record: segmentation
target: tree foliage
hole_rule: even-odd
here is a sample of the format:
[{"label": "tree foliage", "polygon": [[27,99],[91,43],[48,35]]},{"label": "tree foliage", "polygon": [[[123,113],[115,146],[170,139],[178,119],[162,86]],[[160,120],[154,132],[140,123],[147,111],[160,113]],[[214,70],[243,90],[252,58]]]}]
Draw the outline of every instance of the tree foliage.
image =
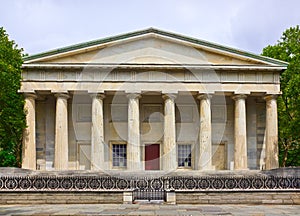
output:
[{"label": "tree foliage", "polygon": [[268,46],[263,49],[263,55],[285,61],[289,63],[287,70],[282,73],[280,78],[282,95],[278,99],[279,134],[279,158],[281,166],[300,166],[300,30],[298,24],[296,27],[292,27],[284,31],[280,40],[273,46]]},{"label": "tree foliage", "polygon": [[22,134],[23,130],[26,126],[25,115],[23,110],[24,100],[22,95],[18,93],[20,86],[21,76],[22,54],[23,50],[18,48],[14,41],[9,39],[8,35],[2,26],[0,29],[0,166],[20,166],[21,162]]}]

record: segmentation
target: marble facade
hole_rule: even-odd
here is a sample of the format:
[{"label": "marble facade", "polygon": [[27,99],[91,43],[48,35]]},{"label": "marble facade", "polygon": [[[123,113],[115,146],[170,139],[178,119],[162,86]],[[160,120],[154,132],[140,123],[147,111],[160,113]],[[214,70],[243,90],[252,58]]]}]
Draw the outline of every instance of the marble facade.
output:
[{"label": "marble facade", "polygon": [[[277,125],[277,107],[276,98],[280,93],[279,75],[288,65],[284,62],[172,33],[150,28],[149,29],[89,42],[31,56],[24,59],[22,86],[20,92],[24,94],[27,117],[27,128],[24,132],[22,168],[37,170],[119,170],[140,171],[148,169],[167,171],[183,170],[226,170],[269,169],[278,168]],[[145,149],[148,145],[157,145],[149,152]],[[154,161],[148,168],[145,164],[152,157]]]}]

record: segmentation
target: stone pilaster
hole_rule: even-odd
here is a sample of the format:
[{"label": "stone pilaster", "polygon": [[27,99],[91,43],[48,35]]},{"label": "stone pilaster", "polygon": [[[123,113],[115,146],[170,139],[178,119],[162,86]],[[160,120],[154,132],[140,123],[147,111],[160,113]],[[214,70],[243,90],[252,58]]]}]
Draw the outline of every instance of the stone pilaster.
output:
[{"label": "stone pilaster", "polygon": [[36,129],[35,117],[36,113],[35,106],[35,100],[37,97],[36,95],[32,93],[27,93],[29,94],[25,94],[25,103],[24,107],[26,115],[26,122],[27,128],[24,129],[23,133],[23,137],[22,158],[22,168],[27,169],[36,170],[36,134],[35,127]]},{"label": "stone pilaster", "polygon": [[266,168],[267,170],[271,169],[278,168],[279,165],[278,160],[278,130],[277,109],[277,95],[269,95],[264,98],[266,101],[266,162]]},{"label": "stone pilaster", "polygon": [[128,105],[128,133],[127,154],[127,169],[132,171],[141,170],[142,166],[141,160],[140,135],[140,127],[139,106],[139,102],[140,94],[134,93],[129,93],[131,94],[127,94],[128,100],[129,98]]},{"label": "stone pilaster", "polygon": [[58,93],[60,94],[55,94],[56,100],[56,111],[55,132],[55,151],[54,166],[55,170],[67,170],[68,168],[68,106],[67,99],[69,98],[68,94],[62,93]]},{"label": "stone pilaster", "polygon": [[212,169],[212,145],[211,130],[212,132],[211,123],[211,95],[207,94],[201,94],[197,97],[200,101],[200,123],[199,144],[199,152],[198,169],[201,170],[208,170]]},{"label": "stone pilaster", "polygon": [[246,124],[246,95],[240,94],[241,95],[236,95],[232,98],[235,100],[235,107],[234,128],[234,168],[235,170],[239,170],[248,169],[247,158],[247,145]]},{"label": "stone pilaster", "polygon": [[163,94],[164,104],[164,133],[163,154],[163,170],[165,171],[169,171],[177,169],[176,139],[176,135],[175,114],[175,101],[176,95],[174,94],[165,94],[164,96]]},{"label": "stone pilaster", "polygon": [[92,100],[92,116],[91,137],[91,169],[94,170],[102,170],[105,168],[104,165],[104,127],[103,106],[103,100],[105,96],[106,95],[98,93],[100,94],[91,94]]}]

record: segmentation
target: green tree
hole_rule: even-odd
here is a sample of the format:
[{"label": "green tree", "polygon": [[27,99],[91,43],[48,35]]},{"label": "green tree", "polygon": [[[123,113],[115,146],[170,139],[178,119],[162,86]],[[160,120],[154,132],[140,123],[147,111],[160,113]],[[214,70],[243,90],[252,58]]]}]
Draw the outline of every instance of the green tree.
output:
[{"label": "green tree", "polygon": [[23,50],[18,48],[14,41],[9,39],[8,35],[2,26],[0,29],[0,166],[20,166],[21,162],[22,134],[23,130],[26,126],[25,115],[23,110],[24,100],[22,95],[18,93],[20,86],[21,77],[22,55]]},{"label": "green tree", "polygon": [[263,49],[263,55],[285,61],[289,63],[287,70],[282,73],[280,78],[282,95],[278,99],[279,134],[279,157],[280,165],[284,167],[287,166],[300,166],[300,30],[298,24],[296,27],[292,27],[284,31],[280,40],[278,40],[276,44],[272,46],[268,46]]}]

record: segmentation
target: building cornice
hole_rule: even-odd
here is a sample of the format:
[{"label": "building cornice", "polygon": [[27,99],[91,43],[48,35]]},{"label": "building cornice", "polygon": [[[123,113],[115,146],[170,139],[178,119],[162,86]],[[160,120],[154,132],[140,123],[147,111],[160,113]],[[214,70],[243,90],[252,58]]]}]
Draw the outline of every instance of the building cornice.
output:
[{"label": "building cornice", "polygon": [[70,64],[58,63],[60,64],[54,63],[55,64],[47,63],[41,63],[37,64],[32,63],[28,64],[23,64],[21,69],[83,69],[87,68],[92,69],[172,69],[176,70],[180,69],[191,70],[245,70],[263,70],[282,71],[287,68],[284,66],[256,65],[228,65],[216,64],[218,65],[210,64],[188,64],[184,65],[176,64],[89,64]]}]

